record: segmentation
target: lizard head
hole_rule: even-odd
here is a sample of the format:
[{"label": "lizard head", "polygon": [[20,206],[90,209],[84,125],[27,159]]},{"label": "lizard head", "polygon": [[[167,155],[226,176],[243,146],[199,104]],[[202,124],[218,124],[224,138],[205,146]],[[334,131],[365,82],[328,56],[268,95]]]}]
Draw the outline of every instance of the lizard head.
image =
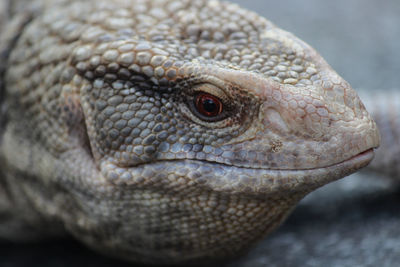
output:
[{"label": "lizard head", "polygon": [[[252,16],[258,26],[249,32],[243,31],[244,27],[232,23],[219,31],[212,25],[191,24],[198,11],[185,11],[177,14],[181,27],[157,41],[149,41],[160,37],[161,32],[156,30],[145,39],[127,38],[124,33],[116,34],[115,41],[99,42],[96,46],[84,44],[75,48],[71,61],[79,76],[84,78],[79,85],[86,119],[86,124],[94,158],[103,175],[112,182],[125,184],[148,183],[150,178],[164,180],[167,175],[207,187],[211,190],[239,193],[244,192],[282,193],[282,189],[305,192],[342,177],[368,164],[373,156],[373,149],[379,145],[379,134],[376,126],[354,90],[322,58],[315,50],[291,34],[280,29],[264,19]],[[182,169],[182,175],[160,173],[159,166]],[[209,6],[221,7],[221,3],[209,2]],[[153,173],[148,177],[143,176],[142,171]]]},{"label": "lizard head", "polygon": [[[31,143],[39,144],[43,160],[37,159],[31,172],[45,186],[56,183],[50,200],[41,202],[39,196],[31,199],[41,208],[46,203],[59,206],[40,210],[60,218],[70,232],[93,247],[137,261],[149,262],[180,263],[196,259],[223,258],[245,248],[277,226],[304,195],[320,186],[349,174],[368,164],[379,141],[378,129],[354,90],[308,45],[264,19],[235,5],[213,1],[112,1],[100,1],[93,5],[91,1],[74,1],[66,6],[48,8],[44,15],[34,20],[20,37],[19,44],[11,56],[7,79],[8,97],[14,98],[10,113],[26,128],[32,127]],[[10,146],[8,157],[23,155]],[[32,148],[30,155],[39,154]],[[20,135],[25,131],[14,131]]]},{"label": "lizard head", "polygon": [[[283,188],[295,191],[310,191],[326,183],[340,178],[355,171],[369,163],[373,156],[373,149],[379,145],[379,135],[376,126],[353,89],[341,78],[309,47],[301,42],[304,54],[309,55],[309,59],[294,65],[279,63],[272,69],[281,69],[280,76],[291,75],[298,78],[287,78],[283,81],[277,76],[270,77],[254,69],[250,70],[230,63],[198,58],[188,61],[168,61],[160,63],[163,74],[160,81],[154,79],[146,91],[128,78],[128,82],[117,81],[110,85],[102,79],[95,79],[93,85],[98,86],[101,92],[94,90],[97,99],[88,99],[95,108],[87,113],[93,115],[93,131],[90,135],[95,154],[105,177],[117,183],[135,184],[140,171],[154,169],[153,177],[157,177],[160,171],[156,166],[187,167],[185,177],[212,190],[234,193],[267,192],[281,193]],[[280,32],[279,53],[283,54],[288,47],[281,40],[284,35],[298,41],[285,32]],[[297,72],[291,69],[304,70]],[[142,177],[141,182],[148,180]],[[269,43],[276,41],[269,39]]]}]

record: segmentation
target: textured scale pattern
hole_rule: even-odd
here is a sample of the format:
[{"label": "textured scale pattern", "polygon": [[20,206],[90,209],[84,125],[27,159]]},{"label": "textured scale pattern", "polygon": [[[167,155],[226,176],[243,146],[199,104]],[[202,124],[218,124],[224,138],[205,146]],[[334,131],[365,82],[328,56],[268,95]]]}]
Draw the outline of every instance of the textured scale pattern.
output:
[{"label": "textured scale pattern", "polygon": [[[376,126],[353,89],[308,45],[259,16],[236,5],[217,1],[131,0],[99,0],[95,1],[39,0],[24,6],[24,0],[11,4],[13,20],[18,28],[3,34],[2,40],[15,40],[6,52],[5,74],[1,74],[5,92],[3,133],[0,137],[0,190],[7,191],[0,212],[6,220],[0,222],[0,236],[12,239],[68,232],[94,249],[119,257],[146,263],[184,264],[192,262],[225,259],[245,250],[280,224],[299,200],[314,189],[351,173],[368,164],[373,155],[372,149],[379,145],[379,135]],[[213,95],[224,107],[219,115],[208,119],[197,110],[196,97],[199,93]]]}]

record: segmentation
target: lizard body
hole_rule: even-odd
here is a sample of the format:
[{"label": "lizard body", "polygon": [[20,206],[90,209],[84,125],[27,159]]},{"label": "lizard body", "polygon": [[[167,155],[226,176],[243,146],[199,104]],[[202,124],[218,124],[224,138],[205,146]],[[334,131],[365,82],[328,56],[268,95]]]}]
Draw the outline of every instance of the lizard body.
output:
[{"label": "lizard body", "polygon": [[227,258],[244,250],[278,226],[301,198],[318,187],[349,174],[368,164],[373,155],[372,149],[379,145],[379,135],[376,126],[353,89],[308,45],[264,19],[233,4],[214,1],[144,1],[136,0],[90,1],[40,0],[28,5],[23,1],[9,2],[10,23],[1,32],[1,69],[2,111],[0,131],[0,215],[0,236],[11,239],[30,239],[47,235],[71,234],[94,249],[119,257],[146,263],[184,263]]}]

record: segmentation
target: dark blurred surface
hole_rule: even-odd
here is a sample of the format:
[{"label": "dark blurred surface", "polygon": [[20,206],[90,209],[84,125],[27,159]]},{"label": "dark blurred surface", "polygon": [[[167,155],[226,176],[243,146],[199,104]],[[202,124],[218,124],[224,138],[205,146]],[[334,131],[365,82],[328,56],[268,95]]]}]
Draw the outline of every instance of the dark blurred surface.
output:
[{"label": "dark blurred surface", "polygon": [[[326,186],[305,198],[281,228],[259,244],[246,256],[230,264],[231,267],[256,266],[400,266],[400,188],[392,184],[387,180],[378,178],[370,174],[357,174]],[[357,89],[381,89],[400,88],[400,0],[340,0],[332,1],[310,0],[286,0],[276,1],[254,0],[250,1],[236,0],[233,1],[266,17],[282,28],[293,33],[317,49],[338,73]],[[50,241],[45,243],[31,244],[14,244],[0,243],[0,267],[45,266],[133,266],[135,265],[109,259],[88,250],[80,244],[73,241]]]}]

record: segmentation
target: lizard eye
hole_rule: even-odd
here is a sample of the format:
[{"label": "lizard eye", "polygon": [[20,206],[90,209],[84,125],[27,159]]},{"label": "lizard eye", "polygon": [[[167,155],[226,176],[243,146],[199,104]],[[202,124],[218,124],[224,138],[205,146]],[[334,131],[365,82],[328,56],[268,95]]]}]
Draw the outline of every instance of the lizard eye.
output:
[{"label": "lizard eye", "polygon": [[235,113],[235,110],[231,103],[230,97],[221,89],[211,84],[202,84],[191,87],[187,95],[187,106],[191,114],[184,112],[189,115],[187,116],[196,122],[201,124],[205,122],[208,123],[216,123],[224,120],[228,117]]},{"label": "lizard eye", "polygon": [[223,105],[221,101],[216,97],[210,94],[201,92],[203,93],[201,93],[197,94],[194,99],[194,104],[198,112],[202,115],[208,118],[213,118],[221,114],[223,110]]}]

